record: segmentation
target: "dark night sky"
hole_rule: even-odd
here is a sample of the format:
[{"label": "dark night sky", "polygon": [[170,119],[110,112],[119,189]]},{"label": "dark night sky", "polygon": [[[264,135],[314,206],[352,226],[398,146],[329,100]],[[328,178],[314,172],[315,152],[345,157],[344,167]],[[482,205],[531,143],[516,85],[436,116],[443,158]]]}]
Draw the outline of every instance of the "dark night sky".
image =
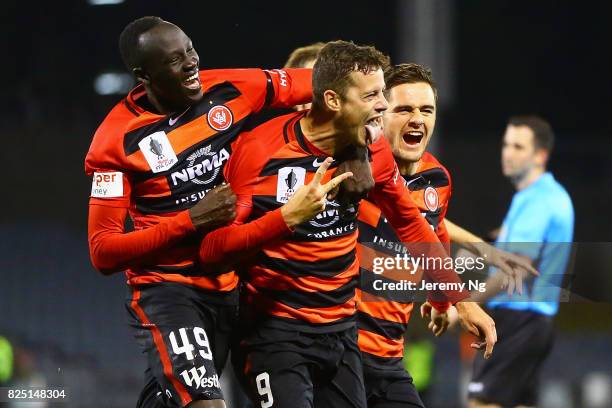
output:
[{"label": "dark night sky", "polygon": [[[4,191],[13,191],[6,200],[5,221],[20,222],[26,220],[58,222],[84,231],[89,182],[83,173],[83,159],[94,129],[118,98],[95,96],[91,83],[96,74],[106,69],[122,69],[117,47],[118,34],[126,23],[141,15],[159,15],[182,26],[193,39],[204,67],[277,67],[283,64],[290,49],[307,43],[341,38],[374,45],[393,56],[398,45],[395,38],[397,1],[312,1],[308,2],[254,1],[197,2],[193,1],[131,1],[119,6],[89,7],[85,1],[46,2],[36,7],[28,1],[5,6],[10,17],[2,24],[3,62],[1,69],[4,86],[0,126],[4,146],[0,158],[7,168],[20,169],[6,181]],[[605,239],[608,233],[594,215],[606,208],[611,196],[608,177],[612,176],[610,161],[604,154],[609,150],[612,130],[607,96],[612,89],[610,40],[612,36],[611,8],[607,2],[531,1],[470,1],[455,2],[454,39],[456,103],[439,113],[441,122],[436,137],[440,137],[441,156],[455,177],[455,209],[450,214],[473,225],[482,233],[496,224],[505,211],[512,190],[499,173],[498,154],[499,140],[509,114],[535,112],[549,118],[558,134],[558,152],[551,165],[574,196],[578,211],[596,213],[581,225],[581,239]],[[493,209],[476,213],[469,208],[485,200],[493,200]],[[466,152],[479,152],[481,167],[474,167],[474,157],[466,157]],[[41,205],[41,190],[52,194],[53,199]]]}]

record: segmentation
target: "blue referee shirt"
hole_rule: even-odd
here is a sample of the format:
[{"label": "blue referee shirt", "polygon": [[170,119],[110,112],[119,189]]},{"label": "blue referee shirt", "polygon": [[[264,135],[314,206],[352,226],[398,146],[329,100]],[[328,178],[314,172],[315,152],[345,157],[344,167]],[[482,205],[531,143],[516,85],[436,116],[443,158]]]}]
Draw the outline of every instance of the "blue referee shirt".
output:
[{"label": "blue referee shirt", "polygon": [[[554,178],[551,173],[546,172],[533,183],[513,196],[510,208],[504,220],[496,246],[507,251],[527,256],[532,259],[540,274],[537,278],[530,277],[523,285],[523,295],[519,296],[515,294],[511,297],[504,293],[495,296],[487,303],[490,308],[507,308],[517,310],[528,310],[551,316],[557,314],[560,292],[560,287],[570,258],[574,224],[574,212],[572,203],[568,193]],[[492,267],[490,274],[496,271]]]}]

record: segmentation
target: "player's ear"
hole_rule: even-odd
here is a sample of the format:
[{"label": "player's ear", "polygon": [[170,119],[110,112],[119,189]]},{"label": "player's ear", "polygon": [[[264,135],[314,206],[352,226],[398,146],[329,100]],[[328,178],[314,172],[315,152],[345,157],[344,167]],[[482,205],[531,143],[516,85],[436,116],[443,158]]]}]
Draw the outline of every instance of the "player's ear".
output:
[{"label": "player's ear", "polygon": [[149,74],[146,73],[143,68],[139,67],[137,67],[132,69],[132,72],[137,81],[147,84],[150,82],[150,78]]},{"label": "player's ear", "polygon": [[336,112],[340,110],[341,103],[341,99],[339,94],[332,90],[326,90],[323,95],[323,100],[326,107],[328,109],[334,112]]}]

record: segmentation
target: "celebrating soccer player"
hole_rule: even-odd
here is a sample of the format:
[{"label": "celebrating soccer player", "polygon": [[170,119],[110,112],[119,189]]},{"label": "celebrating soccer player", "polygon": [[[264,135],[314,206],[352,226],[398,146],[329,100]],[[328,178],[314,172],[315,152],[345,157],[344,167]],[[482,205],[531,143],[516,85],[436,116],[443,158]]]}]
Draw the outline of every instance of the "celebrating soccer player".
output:
[{"label": "celebrating soccer player", "polygon": [[[355,318],[356,291],[359,266],[355,255],[357,235],[357,211],[354,205],[341,211],[337,200],[328,200],[320,185],[331,178],[331,171],[344,159],[340,153],[349,145],[365,146],[387,106],[383,93],[384,85],[383,70],[389,60],[372,47],[361,47],[349,42],[337,41],[328,44],[321,50],[313,71],[313,105],[311,111],[295,113],[266,122],[240,141],[226,169],[226,177],[237,193],[237,218],[233,225],[209,233],[203,240],[200,253],[201,261],[223,264],[229,260],[243,260],[249,276],[245,293],[246,314],[253,327],[243,340],[246,356],[245,370],[255,399],[263,406],[296,407],[317,405],[335,407],[366,407],[360,354],[357,345]],[[398,173],[388,142],[382,137],[372,148],[372,171],[376,184],[370,195],[413,253],[444,257],[446,252],[412,200]],[[287,219],[285,231],[263,244],[243,234],[233,233],[240,228],[279,210],[290,198],[317,196],[325,210],[311,220]],[[467,294],[458,290],[445,290],[436,300],[457,303],[461,317],[471,330],[486,340],[486,355],[491,353],[496,337],[493,321],[475,303],[463,302]],[[457,283],[458,279],[454,272],[441,269],[425,271],[433,282]],[[427,246],[410,245],[415,242],[435,243]],[[263,134],[270,135],[265,145],[260,141]]]},{"label": "celebrating soccer player", "polygon": [[[140,83],[128,96],[115,106],[97,130],[86,158],[86,171],[93,179],[89,211],[89,244],[93,263],[104,275],[126,269],[130,293],[126,302],[133,332],[148,360],[147,381],[137,406],[217,407],[224,406],[218,379],[227,356],[238,300],[236,273],[230,270],[216,274],[208,273],[197,261],[197,248],[203,233],[234,220],[236,199],[228,185],[223,186],[223,168],[231,155],[234,143],[250,115],[267,106],[289,107],[309,101],[311,97],[311,70],[264,71],[259,69],[199,71],[199,58],[189,37],[178,27],[157,17],[143,17],[127,25],[120,36],[120,51],[127,67]],[[306,196],[298,205],[291,199],[283,209],[283,217],[310,217],[319,211],[319,203]],[[250,236],[263,241],[277,231],[255,225]],[[257,223],[285,227],[285,220],[271,212]],[[127,232],[125,222],[129,214],[135,229]],[[333,182],[334,186],[351,174],[347,173]]]}]

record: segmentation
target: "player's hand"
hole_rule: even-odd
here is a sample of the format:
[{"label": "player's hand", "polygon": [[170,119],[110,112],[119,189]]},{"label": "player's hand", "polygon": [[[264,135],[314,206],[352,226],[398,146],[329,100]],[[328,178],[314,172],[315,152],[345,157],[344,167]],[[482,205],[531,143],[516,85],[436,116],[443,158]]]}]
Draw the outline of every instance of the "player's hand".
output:
[{"label": "player's hand", "polygon": [[484,356],[486,360],[491,356],[494,346],[497,341],[497,335],[494,321],[477,303],[468,301],[461,301],[455,304],[458,315],[459,321],[464,329],[479,338],[479,342],[472,343],[470,347],[481,350],[485,348]]},{"label": "player's hand", "polygon": [[368,156],[367,147],[351,146],[346,149],[355,149],[345,155],[348,157],[340,163],[334,175],[350,172],[354,175],[339,186],[328,194],[328,200],[337,199],[342,208],[346,208],[353,204],[357,204],[362,199],[366,197],[375,184]]},{"label": "player's hand", "polygon": [[232,221],[236,216],[236,197],[229,184],[223,184],[211,190],[197,203],[189,210],[190,217],[193,224],[196,228],[201,228],[211,230],[227,224]]},{"label": "player's hand", "polygon": [[523,279],[525,275],[530,274],[534,276],[539,276],[538,272],[532,265],[530,260],[515,254],[507,252],[490,245],[485,245],[482,250],[484,258],[488,264],[497,267],[505,276],[501,287],[507,289],[507,293],[511,295],[516,291],[521,295],[523,288]]},{"label": "player's hand", "polygon": [[286,223],[289,227],[293,227],[311,219],[317,214],[325,209],[327,194],[333,189],[337,187],[344,181],[353,176],[353,172],[345,172],[333,178],[325,184],[321,184],[322,179],[334,159],[328,157],[319,168],[310,183],[299,188],[293,195],[286,204],[281,207],[281,213]]},{"label": "player's hand", "polygon": [[448,328],[450,324],[450,313],[449,315],[450,308],[445,312],[441,312],[434,308],[429,302],[424,302],[421,306],[420,310],[422,318],[430,320],[428,324],[428,329],[432,331],[435,336],[438,337],[445,333]]}]

